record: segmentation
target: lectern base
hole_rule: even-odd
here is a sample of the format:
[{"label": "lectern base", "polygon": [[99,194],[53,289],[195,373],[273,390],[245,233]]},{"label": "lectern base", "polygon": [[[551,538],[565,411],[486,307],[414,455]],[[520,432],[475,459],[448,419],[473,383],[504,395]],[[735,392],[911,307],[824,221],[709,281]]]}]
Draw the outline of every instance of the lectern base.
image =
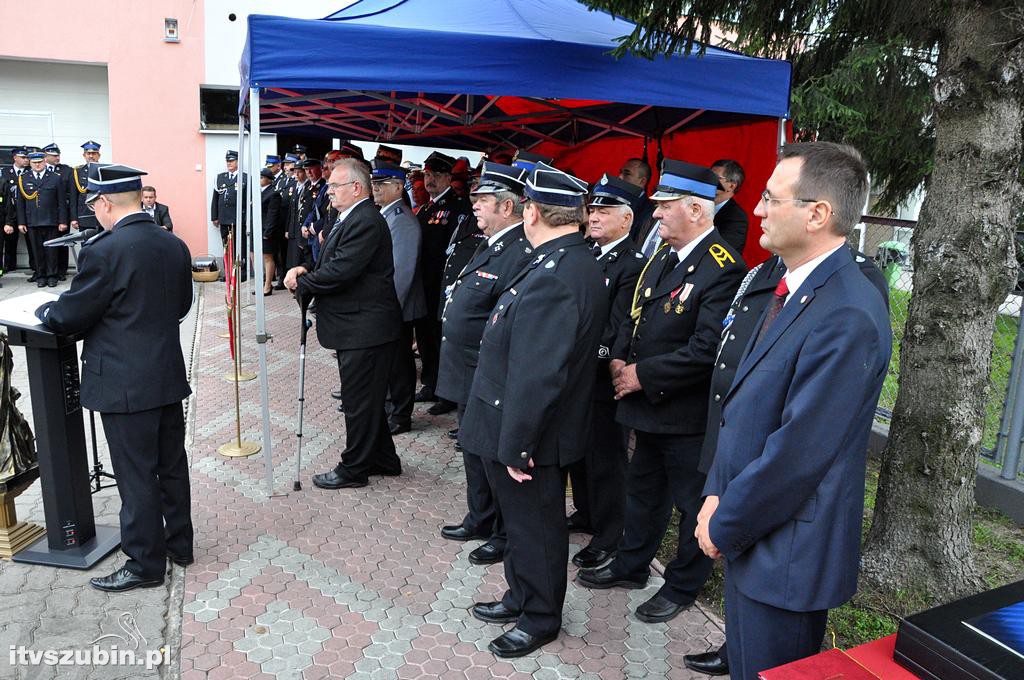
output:
[{"label": "lectern base", "polygon": [[12,559],[17,562],[85,570],[89,569],[119,547],[121,542],[119,527],[95,525],[96,536],[79,547],[65,550],[51,550],[45,536],[16,554]]}]

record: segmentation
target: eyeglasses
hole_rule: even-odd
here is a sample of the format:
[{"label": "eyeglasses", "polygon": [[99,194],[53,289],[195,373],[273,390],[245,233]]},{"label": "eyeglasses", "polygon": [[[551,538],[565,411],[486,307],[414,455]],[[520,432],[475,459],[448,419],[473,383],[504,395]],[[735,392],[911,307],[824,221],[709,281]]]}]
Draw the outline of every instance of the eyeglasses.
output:
[{"label": "eyeglasses", "polygon": [[357,180],[347,182],[343,183],[329,183],[327,186],[328,190],[333,191],[343,186],[353,184],[357,182]]},{"label": "eyeglasses", "polygon": [[764,190],[761,194],[761,200],[767,205],[773,202],[784,202],[782,201],[805,203],[813,203],[818,202],[818,199],[787,198],[778,198],[770,196],[768,190]]}]

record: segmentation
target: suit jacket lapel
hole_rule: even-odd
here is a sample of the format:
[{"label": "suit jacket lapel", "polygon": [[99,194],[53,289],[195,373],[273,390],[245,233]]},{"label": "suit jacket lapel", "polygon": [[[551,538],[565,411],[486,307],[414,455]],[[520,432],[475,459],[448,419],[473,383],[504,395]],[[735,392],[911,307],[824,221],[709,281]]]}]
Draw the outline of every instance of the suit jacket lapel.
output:
[{"label": "suit jacket lapel", "polygon": [[463,269],[460,273],[457,279],[463,278],[483,267],[494,257],[506,248],[510,247],[513,243],[524,235],[523,226],[520,224],[506,233],[497,241],[471,260]]},{"label": "suit jacket lapel", "polygon": [[[694,249],[656,286],[650,299],[655,299],[668,294],[682,286],[686,278],[696,270],[696,266],[704,256],[708,254],[707,242],[716,234],[712,232],[698,243]],[[667,257],[670,249],[666,248],[663,252],[663,257]],[[652,266],[648,274],[656,268]]]},{"label": "suit jacket lapel", "polygon": [[317,262],[316,268],[318,268],[323,261],[326,260],[336,247],[342,233],[348,223],[356,217],[366,204],[373,205],[367,198],[366,201],[353,208],[341,223],[334,226],[326,239]]},{"label": "suit jacket lapel", "polygon": [[[798,290],[793,292],[779,314],[766,331],[763,337],[758,342],[756,330],[749,340],[731,387],[727,395],[727,399],[743,379],[766,354],[787,329],[814,300],[816,290],[823,285],[841,268],[852,264],[853,260],[848,248],[840,248],[820,264],[804,282]],[[762,313],[755,328],[759,329],[770,307],[770,303]]]}]

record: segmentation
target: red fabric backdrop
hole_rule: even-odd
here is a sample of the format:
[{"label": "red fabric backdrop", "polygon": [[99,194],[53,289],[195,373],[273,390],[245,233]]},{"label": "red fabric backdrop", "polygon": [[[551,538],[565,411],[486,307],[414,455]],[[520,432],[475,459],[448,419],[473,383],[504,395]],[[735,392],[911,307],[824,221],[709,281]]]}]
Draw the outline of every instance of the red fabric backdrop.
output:
[{"label": "red fabric backdrop", "polygon": [[[773,119],[745,124],[734,124],[677,132],[664,139],[662,149],[664,156],[702,165],[709,165],[717,159],[730,158],[738,161],[745,170],[746,179],[734,199],[747,213],[750,225],[743,254],[747,266],[751,267],[765,260],[770,254],[759,246],[760,220],[752,213],[776,164],[778,141],[778,122]],[[536,153],[553,156],[557,166],[589,182],[596,182],[604,172],[616,175],[626,158],[642,156],[643,141],[638,138],[603,138],[590,144],[569,148],[548,142],[531,149]],[[648,161],[655,172],[647,193],[653,192],[658,176],[656,141],[648,144]]]}]

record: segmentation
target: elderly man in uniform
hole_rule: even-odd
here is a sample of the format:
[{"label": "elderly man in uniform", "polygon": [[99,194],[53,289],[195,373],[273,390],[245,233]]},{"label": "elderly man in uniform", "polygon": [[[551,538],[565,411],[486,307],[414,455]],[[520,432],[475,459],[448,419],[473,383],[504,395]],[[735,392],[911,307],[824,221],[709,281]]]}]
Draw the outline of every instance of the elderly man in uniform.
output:
[{"label": "elderly man in uniform", "polygon": [[388,383],[389,398],[388,403],[389,429],[392,435],[410,432],[416,380],[415,360],[412,348],[413,322],[427,311],[421,283],[416,275],[419,259],[421,237],[419,224],[412,212],[403,201],[406,171],[398,165],[386,160],[374,159],[371,178],[373,198],[388,224],[392,241],[395,289],[402,311],[402,333],[397,348]]},{"label": "elderly man in uniform", "polygon": [[713,565],[692,537],[705,476],[697,470],[707,418],[707,397],[721,322],[746,270],[742,260],[713,227],[713,201],[718,179],[708,168],[666,158],[656,193],[651,198],[659,203],[655,213],[664,244],[646,266],[636,288],[629,314],[611,351],[611,371],[618,404],[617,421],[636,432],[636,448],[629,464],[624,532],[614,560],[606,567],[578,573],[579,584],[591,588],[644,588],[649,576],[649,564],[659,547],[675,506],[680,511],[679,542],[675,558],[667,565],[663,588],[636,609],[636,617],[645,622],[667,621],[692,604]]},{"label": "elderly man in uniform", "polygon": [[59,275],[59,260],[57,248],[47,248],[42,245],[45,241],[57,237],[68,229],[68,207],[62,178],[56,173],[47,169],[45,163],[45,153],[35,151],[29,155],[30,170],[17,178],[17,219],[19,232],[29,235],[29,242],[35,254],[37,286],[56,287]]},{"label": "elderly man in uniform", "polygon": [[322,227],[322,218],[328,204],[327,183],[324,179],[323,169],[321,160],[308,158],[301,162],[309,180],[304,190],[304,202],[308,209],[307,215],[301,224],[300,233],[305,240],[306,246],[314,262],[318,259],[320,248],[319,231]]},{"label": "elderly man in uniform", "polygon": [[[522,222],[522,200],[527,170],[485,161],[479,184],[471,194],[476,219],[486,237],[454,282],[445,304],[442,319],[442,339],[437,394],[457,404],[459,420],[463,420],[480,350],[480,340],[491,312],[510,279],[520,271],[531,256],[532,248],[526,239]],[[499,510],[485,472],[486,461],[475,451],[463,447],[463,458],[466,476],[468,512],[459,524],[443,526],[440,533],[447,539],[459,541],[482,539],[487,541],[469,554],[469,561],[475,565],[500,562],[504,556],[506,537]]]},{"label": "elderly man in uniform", "polygon": [[479,233],[469,203],[455,194],[450,188],[452,168],[456,162],[454,158],[435,151],[424,162],[424,186],[430,197],[430,202],[416,213],[422,230],[422,246],[420,272],[427,305],[427,314],[415,323],[416,342],[422,360],[421,389],[416,395],[416,402],[437,401],[428,411],[435,415],[454,410],[455,405],[446,400],[441,401],[435,396],[441,337],[441,315],[444,291],[443,280],[450,275],[452,281],[458,270],[450,274],[451,257],[459,248],[455,263],[467,261],[466,248],[470,256],[479,242]]},{"label": "elderly man in uniform", "polygon": [[[51,143],[41,149],[45,155],[46,168],[58,175],[64,188],[65,200],[70,205],[71,195],[68,190],[73,168],[60,162],[61,152],[56,143]],[[69,248],[65,247],[56,248],[58,261],[58,280],[66,280],[69,261]]]},{"label": "elderly man in uniform", "polygon": [[217,175],[210,211],[211,221],[215,227],[219,228],[222,244],[226,250],[228,238],[234,233],[235,251],[235,258],[241,261],[242,281],[247,278],[247,249],[245,228],[246,218],[247,174],[241,173],[242,192],[241,198],[242,204],[241,223],[236,226],[238,193],[237,189],[238,175],[238,151],[228,150],[225,156],[227,171]]},{"label": "elderly man in uniform", "polygon": [[591,393],[596,372],[597,350],[607,313],[607,296],[601,271],[578,230],[584,214],[585,182],[539,162],[527,178],[524,229],[534,256],[520,273],[510,279],[486,323],[460,437],[465,449],[486,458],[486,473],[495,492],[508,535],[504,564],[508,589],[500,601],[478,603],[471,609],[475,618],[494,623],[515,622],[515,626],[492,641],[488,648],[497,656],[507,658],[525,655],[558,638],[565,595],[568,534],[564,520],[565,504],[561,468],[581,459],[587,441],[578,435],[588,423]]},{"label": "elderly man in uniform", "polygon": [[635,249],[629,236],[634,214],[631,207],[643,193],[639,187],[607,174],[594,186],[589,206],[588,236],[593,240],[592,252],[602,270],[609,306],[598,355],[598,363],[592,402],[590,425],[586,431],[591,440],[583,459],[569,468],[576,511],[569,519],[570,531],[588,527],[593,536],[589,543],[572,558],[573,563],[583,569],[596,569],[611,560],[623,531],[628,430],[615,420],[616,406],[609,368],[610,350],[623,323],[628,316],[636,284],[645,260]]},{"label": "elderly man in uniform", "polygon": [[302,161],[297,161],[293,169],[292,181],[288,187],[288,195],[286,199],[288,214],[285,236],[288,242],[287,249],[286,266],[288,270],[297,266],[305,260],[306,246],[306,241],[301,232],[302,225],[310,209],[307,201],[306,190],[309,181]]},{"label": "elderly man in uniform", "polygon": [[82,353],[81,406],[100,413],[121,500],[120,523],[122,547],[128,558],[123,567],[104,577],[89,581],[97,589],[114,592],[163,584],[167,558],[184,567],[193,561],[193,534],[182,400],[190,394],[177,326],[193,304],[189,251],[184,242],[157,226],[140,207],[143,171],[123,165],[90,166],[87,199],[104,231],[88,241],[81,254],[78,272],[66,293],[37,309],[37,317],[53,330],[66,334],[85,334]]},{"label": "elderly man in uniform", "polygon": [[314,264],[310,261],[289,271],[285,278],[285,285],[300,296],[314,297],[317,305],[317,336],[322,347],[337,350],[341,392],[345,406],[346,444],[339,464],[329,472],[315,475],[312,482],[320,488],[335,489],[367,486],[369,475],[399,475],[401,467],[387,423],[385,407],[389,376],[401,330],[402,312],[395,290],[391,237],[387,222],[370,199],[370,175],[362,161],[346,158],[336,162],[328,187],[332,203],[339,212],[339,218],[327,236],[319,260]]}]

